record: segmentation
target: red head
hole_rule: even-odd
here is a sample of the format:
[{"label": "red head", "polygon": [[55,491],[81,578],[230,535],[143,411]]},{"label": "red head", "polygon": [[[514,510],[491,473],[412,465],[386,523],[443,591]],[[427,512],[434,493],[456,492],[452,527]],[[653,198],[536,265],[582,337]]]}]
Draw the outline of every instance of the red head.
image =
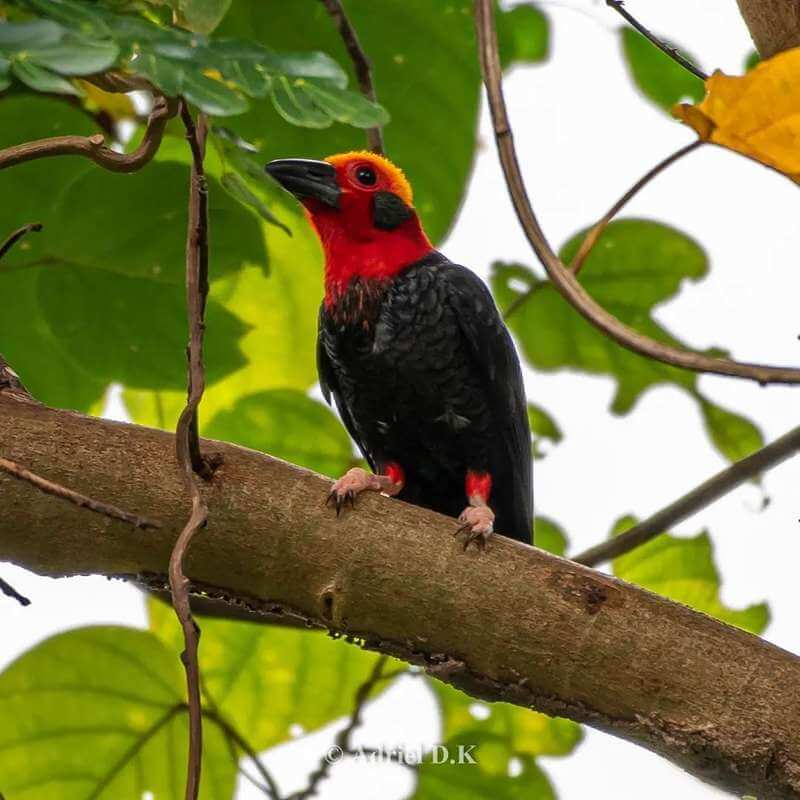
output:
[{"label": "red head", "polygon": [[411,187],[401,170],[384,157],[365,151],[332,156],[322,161],[286,159],[271,162],[265,168],[281,185],[301,200],[322,244],[325,255],[326,305],[333,305],[354,278],[387,280],[431,251],[432,247],[422,228],[412,203]]}]

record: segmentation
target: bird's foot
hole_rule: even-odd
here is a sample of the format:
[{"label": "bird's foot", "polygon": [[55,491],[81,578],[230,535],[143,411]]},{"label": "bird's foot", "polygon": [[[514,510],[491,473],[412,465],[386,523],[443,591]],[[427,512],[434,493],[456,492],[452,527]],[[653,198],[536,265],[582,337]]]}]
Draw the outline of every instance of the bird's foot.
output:
[{"label": "bird's foot", "polygon": [[464,544],[464,552],[469,546],[473,541],[479,550],[485,550],[486,544],[493,531],[493,527],[495,516],[492,510],[486,505],[469,506],[460,514],[458,519],[462,524],[453,534],[457,536],[462,533],[466,533]]},{"label": "bird's foot", "polygon": [[363,491],[375,491],[393,495],[398,493],[402,489],[402,484],[397,483],[389,476],[372,474],[361,468],[352,468],[343,476],[334,482],[325,504],[335,506],[337,518],[345,506],[349,505],[352,509],[355,505],[355,499]]}]

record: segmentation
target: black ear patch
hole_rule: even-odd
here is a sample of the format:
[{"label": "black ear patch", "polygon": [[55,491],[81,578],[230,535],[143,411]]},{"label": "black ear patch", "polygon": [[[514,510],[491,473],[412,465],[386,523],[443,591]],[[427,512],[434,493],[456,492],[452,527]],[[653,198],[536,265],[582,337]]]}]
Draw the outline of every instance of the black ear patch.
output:
[{"label": "black ear patch", "polygon": [[374,194],[373,205],[373,222],[376,227],[385,230],[393,230],[412,217],[413,212],[398,195],[387,191],[379,191]]}]

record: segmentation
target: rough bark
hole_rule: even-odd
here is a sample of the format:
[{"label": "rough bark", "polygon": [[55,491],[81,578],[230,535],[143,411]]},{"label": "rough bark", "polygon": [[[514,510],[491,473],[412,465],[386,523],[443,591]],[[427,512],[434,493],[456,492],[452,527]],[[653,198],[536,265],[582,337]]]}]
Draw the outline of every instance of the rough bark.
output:
[{"label": "rough bark", "polygon": [[754,42],[761,56],[766,58],[784,50],[800,45],[800,0],[737,0],[741,12],[749,29]]},{"label": "rough bark", "polygon": [[[199,534],[188,558],[187,573],[208,594],[269,613],[299,618],[359,640],[367,646],[424,666],[431,674],[485,700],[502,700],[578,720],[647,747],[698,776],[737,793],[767,798],[800,798],[800,659],[757,638],[610,577],[497,536],[484,553],[461,551],[451,519],[383,497],[367,496],[339,519],[323,504],[329,485],[322,477],[261,454],[222,443],[204,442],[205,451],[221,450],[225,461],[204,491],[209,507],[209,528]],[[170,433],[96,419],[0,397],[0,450],[51,478],[164,522],[163,529],[146,532],[72,506],[22,483],[0,476],[0,557],[51,577],[87,574],[144,576],[151,586],[162,587],[172,545],[189,511]]]}]

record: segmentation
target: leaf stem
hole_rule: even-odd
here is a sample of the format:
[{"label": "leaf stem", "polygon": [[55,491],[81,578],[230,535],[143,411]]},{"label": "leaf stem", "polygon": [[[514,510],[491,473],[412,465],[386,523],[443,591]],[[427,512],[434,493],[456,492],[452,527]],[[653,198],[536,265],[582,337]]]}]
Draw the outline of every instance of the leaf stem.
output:
[{"label": "leaf stem", "polygon": [[592,547],[572,558],[575,562],[592,567],[631,551],[656,537],[759,474],[778,465],[800,451],[800,427],[796,427],[775,441],[718,473],[686,494],[620,535]]},{"label": "leaf stem", "polygon": [[664,159],[651,169],[630,188],[608,211],[587,233],[569,267],[576,276],[579,272],[586,258],[608,224],[631,199],[652,180],[668,167],[689,153],[701,146],[704,142],[698,139],[679,149]]},{"label": "leaf stem", "polygon": [[686,58],[676,49],[657,37],[640,23],[636,18],[625,9],[623,0],[606,0],[606,4],[618,13],[634,28],[658,48],[682,67],[704,82],[708,79],[708,75]]}]

